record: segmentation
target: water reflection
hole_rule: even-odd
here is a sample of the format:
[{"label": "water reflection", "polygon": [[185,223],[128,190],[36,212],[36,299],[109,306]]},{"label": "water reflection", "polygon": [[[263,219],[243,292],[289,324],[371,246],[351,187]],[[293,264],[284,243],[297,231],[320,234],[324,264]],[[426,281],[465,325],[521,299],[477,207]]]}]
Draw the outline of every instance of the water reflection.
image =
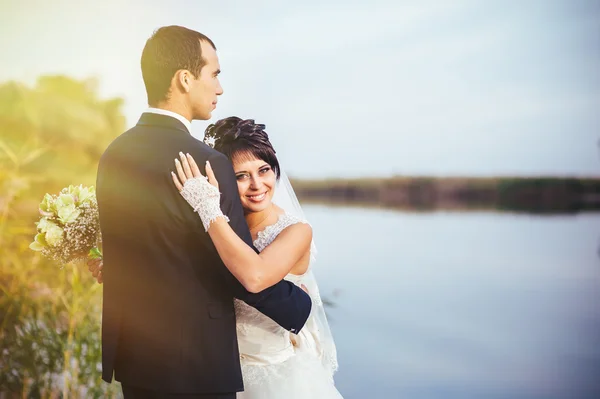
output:
[{"label": "water reflection", "polygon": [[315,271],[324,296],[343,288],[343,295],[336,296],[328,310],[339,353],[340,370],[335,381],[346,398],[386,397],[435,398],[587,398],[600,393],[593,377],[600,374],[600,277],[597,234],[600,218],[598,214],[543,216],[502,213],[402,213],[388,210],[305,206],[307,216],[313,225],[319,251],[319,260]]}]

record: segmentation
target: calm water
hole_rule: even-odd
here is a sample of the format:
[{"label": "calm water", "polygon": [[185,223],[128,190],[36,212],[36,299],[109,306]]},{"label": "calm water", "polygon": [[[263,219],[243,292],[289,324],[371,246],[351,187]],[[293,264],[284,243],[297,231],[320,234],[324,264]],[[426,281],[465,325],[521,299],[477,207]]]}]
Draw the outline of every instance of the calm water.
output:
[{"label": "calm water", "polygon": [[305,211],[314,228],[318,254],[317,274],[323,295],[334,300],[337,306],[329,311],[339,353],[340,368],[335,381],[345,398],[600,398],[600,359],[600,260],[598,254],[600,231],[600,214],[542,216],[487,213],[402,213],[394,211],[306,206]]}]

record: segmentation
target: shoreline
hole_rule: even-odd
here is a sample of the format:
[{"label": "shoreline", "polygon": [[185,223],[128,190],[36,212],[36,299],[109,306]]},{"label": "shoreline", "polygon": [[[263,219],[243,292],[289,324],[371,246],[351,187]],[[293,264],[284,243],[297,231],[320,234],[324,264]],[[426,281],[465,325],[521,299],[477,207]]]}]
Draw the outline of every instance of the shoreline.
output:
[{"label": "shoreline", "polygon": [[413,177],[398,176],[389,178],[351,179],[328,179],[318,180],[290,179],[300,201],[308,203],[316,203],[375,207],[404,210],[454,210],[458,211],[481,210],[492,210],[514,212],[553,213],[572,213],[586,211],[600,211],[600,178],[551,177]]}]

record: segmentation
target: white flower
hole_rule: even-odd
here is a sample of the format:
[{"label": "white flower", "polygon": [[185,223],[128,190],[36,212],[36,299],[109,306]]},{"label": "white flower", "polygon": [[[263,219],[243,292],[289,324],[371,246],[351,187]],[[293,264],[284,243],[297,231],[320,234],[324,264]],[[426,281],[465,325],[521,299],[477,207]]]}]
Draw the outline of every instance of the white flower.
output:
[{"label": "white flower", "polygon": [[46,194],[40,204],[39,209],[41,216],[40,220],[36,223],[37,233],[33,241],[29,246],[31,250],[41,252],[42,256],[63,264],[69,263],[86,256],[92,248],[98,246],[101,240],[98,216],[98,209],[94,187],[74,186],[72,185],[61,190],[58,195]]},{"label": "white flower", "polygon": [[54,200],[52,196],[49,194],[45,194],[45,195],[41,203],[40,202],[39,210],[45,214],[52,213],[53,211]]},{"label": "white flower", "polygon": [[49,221],[48,221],[47,217],[42,217],[38,223],[37,224],[37,228],[39,232],[44,233],[47,231]]},{"label": "white flower", "polygon": [[72,204],[58,208],[58,216],[60,221],[64,224],[70,223],[75,221],[79,216],[82,210],[77,209],[74,204]]},{"label": "white flower", "polygon": [[88,202],[89,202],[93,199],[95,195],[95,191],[94,187],[84,187],[80,189],[78,197],[78,202],[81,204]]},{"label": "white flower", "polygon": [[49,246],[57,246],[62,243],[63,237],[63,229],[57,225],[49,221],[47,230],[45,234],[45,240]]},{"label": "white flower", "polygon": [[60,194],[56,200],[54,204],[57,212],[63,207],[75,204],[75,200],[72,194]]}]

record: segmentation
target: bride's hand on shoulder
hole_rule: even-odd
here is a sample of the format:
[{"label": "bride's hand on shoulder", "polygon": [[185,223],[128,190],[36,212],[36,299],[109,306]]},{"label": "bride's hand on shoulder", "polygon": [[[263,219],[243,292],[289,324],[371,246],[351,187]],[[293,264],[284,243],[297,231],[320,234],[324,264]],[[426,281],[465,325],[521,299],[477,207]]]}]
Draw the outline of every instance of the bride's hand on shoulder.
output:
[{"label": "bride's hand on shoulder", "polygon": [[219,187],[218,182],[208,160],[206,163],[206,177],[201,173],[193,157],[189,154],[184,154],[180,151],[179,156],[180,159],[175,158],[175,167],[178,173],[171,172],[173,181],[179,192],[183,190],[187,181],[197,179],[203,182],[207,182],[218,190]]},{"label": "bride's hand on shoulder", "polygon": [[200,217],[202,221],[205,231],[208,232],[210,225],[220,217],[229,223],[229,218],[224,215],[220,207],[220,195],[218,182],[208,160],[206,163],[206,177],[201,173],[195,161],[191,155],[180,152],[180,159],[175,159],[175,166],[178,174],[171,172],[173,181],[180,194]]}]

